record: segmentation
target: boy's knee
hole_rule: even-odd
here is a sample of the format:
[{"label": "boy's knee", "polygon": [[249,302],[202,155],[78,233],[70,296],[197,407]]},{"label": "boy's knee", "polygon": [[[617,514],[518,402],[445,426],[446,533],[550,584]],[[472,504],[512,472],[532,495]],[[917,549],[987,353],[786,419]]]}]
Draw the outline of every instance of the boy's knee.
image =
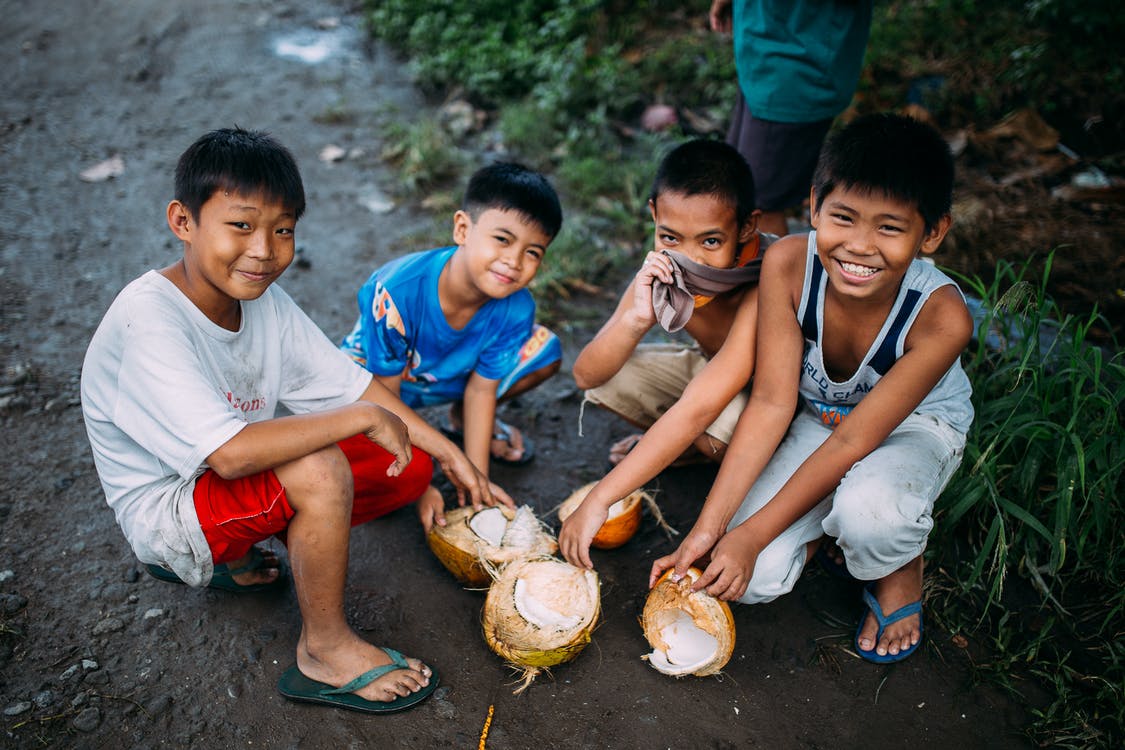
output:
[{"label": "boy's knee", "polygon": [[749,604],[768,602],[791,591],[803,568],[803,551],[796,551],[776,545],[770,545],[758,555],[751,580],[746,591],[738,601]]},{"label": "boy's knee", "polygon": [[[888,481],[872,481],[869,476],[861,486],[845,492],[843,487],[837,491],[831,512],[824,522],[824,531],[839,540],[841,548],[857,557],[884,560],[890,560],[915,551],[919,544],[923,544],[932,526],[932,517],[924,510],[928,504],[921,498],[905,497],[901,486]],[[861,560],[857,560],[861,567],[865,566]]]},{"label": "boy's knee", "polygon": [[274,470],[291,500],[296,500],[313,495],[320,495],[345,499],[350,503],[353,492],[353,478],[349,462],[338,446],[332,445],[293,460]]}]

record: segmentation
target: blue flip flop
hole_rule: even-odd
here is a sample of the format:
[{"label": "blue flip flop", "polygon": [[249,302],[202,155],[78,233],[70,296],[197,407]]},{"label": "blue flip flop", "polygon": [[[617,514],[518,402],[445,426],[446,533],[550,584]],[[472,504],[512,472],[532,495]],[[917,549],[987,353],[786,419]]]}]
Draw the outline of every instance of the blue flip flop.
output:
[{"label": "blue flip flop", "polygon": [[405,657],[393,648],[382,647],[391,658],[393,663],[373,668],[365,672],[339,688],[309,678],[302,673],[296,665],[291,666],[280,678],[277,687],[282,696],[290,700],[328,706],[370,714],[385,714],[406,710],[420,703],[430,696],[440,683],[439,675],[432,667],[429,683],[418,691],[406,696],[400,696],[391,701],[371,701],[356,695],[354,691],[361,689],[387,673],[400,669],[411,669]]},{"label": "blue flip flop", "polygon": [[[234,581],[233,576],[263,568],[265,561],[264,556],[259,548],[252,546],[250,560],[244,565],[232,569],[226,564],[218,564],[214,566],[212,578],[207,588],[237,593],[253,593],[277,590],[287,585],[288,569],[283,560],[278,560],[279,575],[274,580],[266,583],[243,585]],[[166,582],[182,584],[185,582],[173,572],[155,564],[146,564],[145,569],[153,577]]]},{"label": "blue flip flop", "polygon": [[923,627],[922,616],[922,604],[921,600],[906,605],[896,610],[889,615],[884,615],[882,609],[872,591],[873,584],[869,584],[864,587],[862,594],[864,603],[868,609],[875,617],[878,623],[878,627],[875,639],[877,645],[886,627],[907,617],[917,614],[919,618],[919,641],[908,648],[896,654],[879,655],[875,649],[864,650],[859,647],[858,640],[866,619],[866,612],[861,618],[857,628],[854,643],[857,653],[864,659],[875,664],[887,664],[902,661],[915,652],[922,642]]},{"label": "blue flip flop", "polygon": [[[534,444],[525,433],[523,437],[524,449],[519,459],[511,460],[493,455],[489,457],[492,461],[509,466],[520,466],[531,462],[535,456]],[[492,439],[506,442],[511,444],[512,432],[513,427],[496,417]],[[464,440],[463,430],[454,428],[448,423],[442,423],[438,429],[451,440],[461,446]]]}]

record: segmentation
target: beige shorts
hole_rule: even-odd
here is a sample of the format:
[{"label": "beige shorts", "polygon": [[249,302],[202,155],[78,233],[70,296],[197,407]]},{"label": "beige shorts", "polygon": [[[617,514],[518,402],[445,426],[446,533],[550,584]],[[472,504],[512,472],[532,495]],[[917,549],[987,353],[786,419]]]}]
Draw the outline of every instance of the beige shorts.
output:
[{"label": "beige shorts", "polygon": [[[614,412],[631,422],[646,429],[653,424],[679,400],[690,381],[705,367],[708,361],[698,349],[672,343],[640,345],[618,373],[603,385],[586,391],[585,400]],[[735,396],[705,432],[717,440],[729,445],[736,423],[749,399],[749,387]]]}]

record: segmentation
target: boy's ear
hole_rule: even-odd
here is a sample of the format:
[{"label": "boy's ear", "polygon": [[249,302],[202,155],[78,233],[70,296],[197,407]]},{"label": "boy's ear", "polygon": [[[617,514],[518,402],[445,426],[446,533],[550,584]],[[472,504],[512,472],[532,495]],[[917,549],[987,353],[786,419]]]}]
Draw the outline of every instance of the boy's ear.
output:
[{"label": "boy's ear", "polygon": [[172,232],[180,239],[185,242],[190,241],[192,228],[194,224],[190,212],[184,204],[177,200],[172,200],[167,207],[167,222]]},{"label": "boy's ear", "polygon": [[468,233],[472,225],[472,218],[465,210],[459,210],[455,212],[453,219],[453,239],[455,244],[459,246],[464,245],[467,239]]},{"label": "boy's ear", "polygon": [[656,205],[654,199],[650,198],[647,203],[651,215],[654,222],[655,222],[657,217],[656,212]]},{"label": "boy's ear", "polygon": [[752,239],[758,228],[758,224],[761,213],[761,209],[755,209],[740,227],[738,241],[741,244],[748,242]]},{"label": "boy's ear", "polygon": [[938,248],[951,227],[952,222],[952,218],[950,214],[946,214],[940,217],[923,239],[920,249],[921,254],[931,254]]},{"label": "boy's ear", "polygon": [[809,200],[809,217],[810,225],[814,230],[817,228],[818,218],[818,213],[816,208],[817,204],[816,199],[815,187],[810,187]]}]

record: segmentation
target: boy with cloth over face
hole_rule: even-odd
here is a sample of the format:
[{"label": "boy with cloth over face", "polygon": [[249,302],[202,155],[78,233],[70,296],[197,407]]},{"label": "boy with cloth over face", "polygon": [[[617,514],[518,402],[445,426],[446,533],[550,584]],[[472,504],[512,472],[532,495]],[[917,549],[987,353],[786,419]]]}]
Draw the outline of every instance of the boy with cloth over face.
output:
[{"label": "boy with cloth over face", "polygon": [[[183,257],[164,269],[150,271],[126,286],[110,306],[88,347],[81,378],[83,416],[106,498],[133,549],[150,574],[162,580],[241,593],[285,587],[287,569],[275,554],[254,545],[277,534],[286,544],[302,620],[295,665],[283,674],[278,689],[288,698],[374,713],[403,710],[426,698],[438,684],[437,673],[419,660],[368,643],[347,625],[343,606],[350,528],[419,499],[431,479],[433,455],[459,490],[477,503],[493,503],[489,485],[457,447],[418,418],[391,393],[339,351],[275,282],[295,257],[295,226],[306,204],[298,167],[288,151],[265,133],[225,128],[204,135],[180,156],[166,222],[183,246]],[[279,404],[292,415],[274,416]]]},{"label": "boy with cloth over face", "polygon": [[835,539],[851,576],[866,582],[862,597],[868,610],[858,625],[854,644],[862,658],[879,663],[898,661],[914,653],[922,639],[922,556],[932,524],[932,506],[960,462],[973,414],[970,383],[958,360],[972,333],[972,320],[960,290],[950,278],[918,256],[935,253],[951,225],[953,161],[947,144],[932,127],[900,115],[884,114],[859,118],[828,139],[819,159],[810,198],[813,232],[784,238],[774,245],[763,264],[760,289],[757,369],[753,391],[697,522],[676,551],[653,562],[650,584],[670,568],[680,578],[696,560],[706,561],[705,571],[693,586],[720,598],[751,603],[769,601],[791,590],[824,535]]},{"label": "boy with cloth over face", "polygon": [[[672,149],[658,168],[649,202],[654,224],[654,245],[610,318],[574,362],[573,372],[579,387],[587,388],[586,399],[615,413],[647,431],[624,439],[610,449],[615,468],[591,490],[578,510],[566,520],[560,533],[560,548],[571,563],[589,566],[589,543],[607,517],[608,508],[688,452],[720,461],[746,400],[753,369],[757,314],[757,282],[763,250],[777,237],[757,232],[753,177],[745,161],[733,147],[715,140],[692,140]],[[658,322],[669,333],[683,329],[695,341],[694,345],[639,343]]]}]

